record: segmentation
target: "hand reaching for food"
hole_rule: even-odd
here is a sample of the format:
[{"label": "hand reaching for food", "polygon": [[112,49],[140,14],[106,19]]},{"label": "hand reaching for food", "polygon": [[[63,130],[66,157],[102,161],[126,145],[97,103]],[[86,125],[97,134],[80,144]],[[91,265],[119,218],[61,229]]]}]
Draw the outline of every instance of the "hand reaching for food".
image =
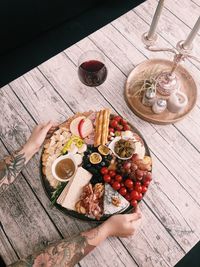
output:
[{"label": "hand reaching for food", "polygon": [[26,144],[24,145],[24,149],[31,153],[32,154],[36,153],[39,149],[43,143],[49,131],[51,131],[52,127],[54,128],[54,125],[52,121],[47,122],[49,123],[41,124],[37,125],[34,129]]},{"label": "hand reaching for food", "polygon": [[107,232],[108,232],[108,236],[128,237],[134,234],[141,222],[141,216],[142,216],[140,211],[138,207],[134,213],[126,214],[122,215],[122,214],[112,216],[103,224],[106,224],[102,227],[105,227]]},{"label": "hand reaching for food", "polygon": [[16,178],[26,164],[39,149],[43,143],[49,131],[53,126],[53,124],[51,121],[45,124],[40,124],[35,127],[31,135],[28,140],[23,147],[23,148],[15,152],[11,155],[5,158],[1,161],[0,162],[0,192],[4,191],[8,186],[9,184],[13,183]]}]

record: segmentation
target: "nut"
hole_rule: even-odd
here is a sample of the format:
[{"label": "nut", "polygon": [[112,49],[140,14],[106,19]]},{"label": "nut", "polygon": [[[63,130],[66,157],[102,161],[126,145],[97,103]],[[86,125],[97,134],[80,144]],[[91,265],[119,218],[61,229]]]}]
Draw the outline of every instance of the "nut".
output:
[{"label": "nut", "polygon": [[112,198],[112,204],[116,206],[116,207],[120,207],[119,206],[121,203],[120,199],[118,197],[114,196]]}]

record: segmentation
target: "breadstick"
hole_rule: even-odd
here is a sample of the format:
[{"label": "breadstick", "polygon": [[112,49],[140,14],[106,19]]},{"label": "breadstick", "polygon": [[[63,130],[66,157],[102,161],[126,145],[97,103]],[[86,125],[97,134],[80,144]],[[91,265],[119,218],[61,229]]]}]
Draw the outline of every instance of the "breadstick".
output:
[{"label": "breadstick", "polygon": [[108,113],[106,109],[104,110],[103,111],[103,126],[102,130],[101,143],[103,145],[105,145],[106,141],[106,135],[107,129],[106,131],[107,123],[107,117]]},{"label": "breadstick", "polygon": [[108,141],[109,127],[110,117],[110,109],[107,109],[107,119],[106,132],[106,136],[105,145]]},{"label": "breadstick", "polygon": [[97,137],[98,133],[99,123],[100,112],[98,112],[96,117],[95,128],[95,137],[94,144],[95,148],[97,145],[97,141],[98,135]]},{"label": "breadstick", "polygon": [[99,120],[99,124],[97,136],[97,141],[96,146],[99,146],[101,143],[102,130],[103,124],[103,110],[100,111]]}]

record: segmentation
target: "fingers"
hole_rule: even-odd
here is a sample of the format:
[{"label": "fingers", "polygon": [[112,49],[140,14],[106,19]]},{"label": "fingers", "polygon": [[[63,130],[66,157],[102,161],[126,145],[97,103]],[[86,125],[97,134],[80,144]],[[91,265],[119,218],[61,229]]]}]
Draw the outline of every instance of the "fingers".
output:
[{"label": "fingers", "polygon": [[142,216],[141,212],[139,208],[135,208],[137,209],[132,213],[126,215],[126,216],[128,220],[128,221],[133,222],[131,221],[136,221],[142,217]]}]

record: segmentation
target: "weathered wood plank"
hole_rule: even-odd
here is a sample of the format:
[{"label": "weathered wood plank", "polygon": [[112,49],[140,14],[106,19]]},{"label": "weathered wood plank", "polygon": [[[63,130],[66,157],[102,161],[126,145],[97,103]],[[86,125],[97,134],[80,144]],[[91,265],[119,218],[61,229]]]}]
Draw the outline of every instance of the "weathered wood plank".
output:
[{"label": "weathered wood plank", "polygon": [[2,225],[0,225],[0,254],[2,258],[6,264],[7,265],[8,265],[18,260],[17,254],[15,252],[10,243],[3,230]]},{"label": "weathered wood plank", "polygon": [[[174,0],[176,1],[171,0],[167,0],[166,2],[165,0],[165,7],[180,20],[185,24],[186,24],[191,28],[193,27],[200,13],[200,6],[197,5],[200,4],[200,1],[198,0],[197,0],[195,4],[195,1],[181,0],[183,1]],[[191,31],[189,29],[186,33],[186,34]],[[200,35],[200,33],[197,34]]]},{"label": "weathered wood plank", "polygon": [[[53,239],[57,240],[60,236],[51,221],[28,185],[24,179],[20,174],[15,183],[11,184],[7,190],[1,194],[0,211],[1,224],[10,241],[15,249],[19,257],[26,257],[36,249],[41,247],[43,241],[49,241]],[[6,153],[5,149],[0,142],[0,147],[1,155],[5,155]],[[13,258],[9,258],[9,255],[4,255],[6,261],[16,260]],[[2,102],[1,100],[1,107],[3,107]]]},{"label": "weathered wood plank", "polygon": [[[38,70],[35,69],[11,83],[12,88],[17,94],[20,99],[23,100],[29,113],[34,114],[34,117],[37,122],[41,121],[43,119],[48,119],[53,118],[58,121],[62,121],[72,114],[71,110],[67,109],[66,105],[52,87]],[[32,167],[27,169],[23,172],[27,178],[31,185],[33,189],[37,194],[49,214],[59,230],[63,236],[70,236],[80,231],[93,226],[83,222],[80,222],[66,216],[61,216],[60,212],[55,210],[55,209],[49,210],[49,202],[46,198],[42,187],[40,181],[36,181],[39,179],[39,170],[38,166],[39,158],[37,158],[33,163],[33,159],[30,163],[32,163]],[[134,266],[134,263],[131,257],[127,253],[125,249],[118,240],[118,242],[113,240],[112,242],[106,241],[104,243],[105,250],[103,253],[101,248],[96,249],[95,253],[91,253],[90,258],[94,258],[96,253],[101,254],[100,261],[109,265],[111,264],[111,257],[108,261],[108,255],[104,252],[108,250],[110,254],[117,254],[113,247],[117,248],[117,251],[121,251],[121,257],[125,259],[127,266],[129,265]],[[7,98],[16,101],[9,87],[7,91]],[[19,103],[16,103],[16,109],[18,106],[18,111],[20,115],[26,118],[28,115],[24,114],[19,108]],[[50,108],[46,105],[51,105],[51,109],[47,112],[49,112],[48,117],[44,118],[44,112]],[[120,266],[122,260],[116,258],[116,263]],[[57,100],[50,104],[52,98]],[[87,258],[84,260],[84,264],[88,261]],[[35,103],[37,103],[37,109],[35,109]],[[43,103],[43,99],[45,96],[45,103]],[[39,90],[38,88],[43,88]],[[34,92],[30,91],[34,90]]]}]

